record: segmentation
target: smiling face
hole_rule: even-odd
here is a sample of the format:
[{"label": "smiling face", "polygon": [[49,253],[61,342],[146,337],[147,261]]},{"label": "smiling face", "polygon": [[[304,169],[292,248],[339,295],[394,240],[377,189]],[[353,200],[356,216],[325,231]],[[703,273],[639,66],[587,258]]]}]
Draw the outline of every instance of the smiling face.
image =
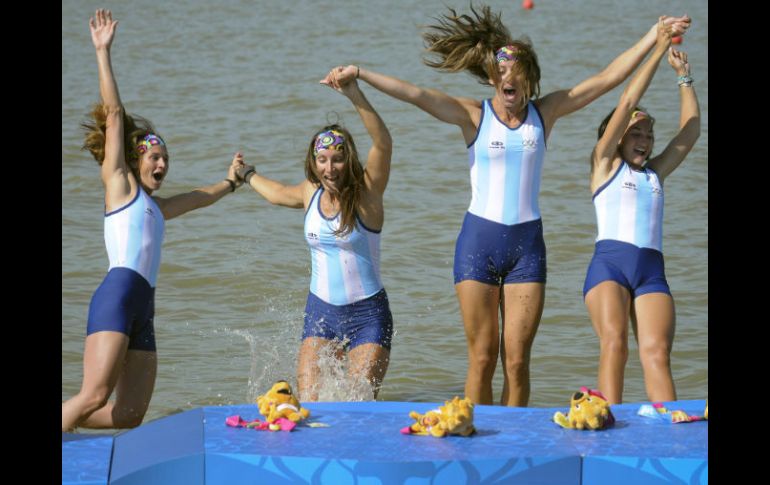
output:
[{"label": "smiling face", "polygon": [[169,156],[165,145],[153,145],[152,147],[140,155],[139,164],[139,173],[140,183],[146,192],[150,194],[161,187],[163,181],[168,172],[169,166]]},{"label": "smiling face", "polygon": [[651,154],[654,143],[653,120],[650,116],[643,112],[639,111],[635,111],[627,129],[620,142],[618,147],[621,157],[627,162],[636,166],[641,167]]},{"label": "smiling face", "polygon": [[344,185],[345,175],[345,157],[344,150],[328,149],[323,149],[317,152],[315,159],[315,172],[325,190],[335,193],[339,193]]}]

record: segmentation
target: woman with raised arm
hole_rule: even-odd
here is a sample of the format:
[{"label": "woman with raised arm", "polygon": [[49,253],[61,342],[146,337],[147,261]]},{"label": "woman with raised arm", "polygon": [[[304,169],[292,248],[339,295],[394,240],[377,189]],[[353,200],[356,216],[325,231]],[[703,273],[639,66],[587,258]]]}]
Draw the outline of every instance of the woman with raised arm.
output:
[{"label": "woman with raised arm", "polygon": [[[674,302],[665,276],[662,250],[663,184],[665,178],[679,166],[694,145],[700,133],[700,114],[686,53],[670,48],[671,30],[661,20],[658,25],[658,38],[653,54],[634,76],[624,91],[617,106],[602,122],[598,131],[598,140],[591,157],[590,187],[596,212],[598,231],[594,254],[588,269],[583,291],[585,303],[600,341],[600,358],[598,376],[598,388],[613,405],[622,401],[625,366],[628,354],[628,322],[630,317],[638,344],[647,395],[651,401],[672,401],[677,399],[669,362],[675,327]],[[679,76],[680,110],[679,131],[660,154],[651,158],[654,140],[654,118],[638,105],[668,48],[668,63]]]},{"label": "woman with raised arm", "polygon": [[297,373],[298,393],[302,401],[315,401],[319,399],[320,361],[323,355],[331,355],[341,359],[346,348],[348,357],[348,382],[353,385],[359,399],[376,397],[388,367],[393,329],[393,323],[387,295],[380,278],[380,234],[384,220],[383,195],[389,179],[392,144],[389,132],[383,121],[368,101],[354,79],[338,82],[335,68],[321,82],[341,93],[352,102],[372,140],[365,167],[361,164],[352,136],[345,128],[336,124],[323,127],[311,137],[304,163],[305,179],[295,185],[285,185],[261,175],[248,165],[239,169],[238,175],[257,192],[272,204],[304,210],[304,233],[311,252],[312,273],[306,306]]},{"label": "woman with raised arm", "polygon": [[[151,194],[160,189],[169,169],[169,155],[164,141],[148,120],[126,114],[120,99],[111,64],[110,50],[118,22],[112,19],[111,11],[99,9],[90,20],[91,36],[97,55],[101,101],[92,112],[93,122],[84,125],[87,131],[84,145],[99,163],[105,192],[104,236],[110,265],[108,273],[94,294],[90,304],[84,353],[83,383],[80,392],[62,404],[62,432],[81,426],[88,428],[131,428],[141,424],[152,396],[156,374],[157,360],[154,330],[154,296],[165,221],[215,202],[241,185],[234,170],[242,164],[239,154],[234,158],[224,181],[165,199]],[[108,401],[114,389],[116,397],[115,401]]]},{"label": "woman with raised arm", "polygon": [[[357,77],[388,95],[415,105],[440,120],[459,126],[469,153],[471,201],[456,243],[454,262],[454,281],[467,338],[468,361],[465,395],[477,404],[493,404],[492,381],[499,355],[503,362],[504,378],[501,405],[527,406],[530,393],[530,352],[543,311],[546,275],[546,255],[538,198],[547,139],[558,119],[583,107],[622,82],[639,64],[655,43],[655,25],[635,44],[612,61],[605,69],[572,87],[539,97],[540,68],[534,49],[527,40],[515,39],[488,6],[483,6],[480,13],[471,5],[472,15],[459,15],[452,9],[423,34],[428,52],[439,57],[437,61],[425,60],[428,66],[451,72],[467,71],[481,83],[494,88],[492,99],[480,100],[451,96],[435,89],[421,88],[404,81],[353,65],[341,68],[337,76],[341,81]],[[665,19],[679,35],[689,26],[689,17]],[[503,317],[502,332],[498,315]]]}]

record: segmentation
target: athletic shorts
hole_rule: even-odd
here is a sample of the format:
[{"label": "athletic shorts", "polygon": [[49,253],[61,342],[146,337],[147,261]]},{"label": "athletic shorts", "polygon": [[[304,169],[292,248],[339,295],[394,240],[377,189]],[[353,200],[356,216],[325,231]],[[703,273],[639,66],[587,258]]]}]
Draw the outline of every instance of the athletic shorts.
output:
[{"label": "athletic shorts", "polygon": [[661,252],[650,248],[640,248],[632,244],[615,240],[601,240],[596,243],[593,258],[588,268],[583,290],[584,299],[589,290],[603,281],[614,281],[628,289],[633,298],[649,293],[659,292],[671,295],[670,289],[665,276],[663,256]]},{"label": "athletic shorts", "polygon": [[350,350],[361,344],[374,343],[390,350],[393,331],[393,321],[386,292],[384,288],[373,296],[347,305],[333,305],[322,300],[311,292],[308,295],[304,319],[303,340],[309,337],[317,337],[345,342]]},{"label": "athletic shorts", "polygon": [[467,212],[456,243],[454,263],[454,284],[468,279],[494,285],[533,282],[546,283],[546,253],[541,219],[512,225],[506,225],[485,219]]},{"label": "athletic shorts", "polygon": [[90,303],[87,328],[87,335],[101,331],[114,331],[126,334],[129,338],[128,349],[137,350],[156,351],[153,320],[154,314],[154,296],[155,290],[151,287],[146,279],[134,270],[122,267],[117,267],[110,270],[93,295]]}]

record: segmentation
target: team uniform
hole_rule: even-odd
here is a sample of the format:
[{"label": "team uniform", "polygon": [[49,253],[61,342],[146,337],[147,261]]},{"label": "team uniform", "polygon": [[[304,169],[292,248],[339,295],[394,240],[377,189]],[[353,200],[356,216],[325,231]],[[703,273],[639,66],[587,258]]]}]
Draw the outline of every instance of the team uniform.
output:
[{"label": "team uniform", "polygon": [[138,186],[136,197],[124,207],[104,215],[104,237],[109,260],[109,271],[92,297],[89,309],[87,335],[100,331],[119,331],[129,336],[128,349],[156,351],[153,320],[154,314],[154,294],[160,262],[161,250],[164,233],[164,217],[158,205],[142,188]]},{"label": "team uniform", "polygon": [[492,107],[491,100],[483,100],[482,113],[476,137],[468,147],[472,198],[456,243],[454,263],[454,283],[469,279],[495,285],[509,283],[546,282],[546,252],[538,200],[542,168],[546,149],[544,125],[540,114],[532,101],[528,104],[526,116],[518,128],[511,129],[499,120]]},{"label": "team uniform", "polygon": [[662,249],[662,229],[664,198],[663,188],[657,174],[649,168],[636,170],[623,160],[614,175],[594,193],[593,200],[596,212],[598,232],[593,258],[588,268],[583,290],[584,299],[588,291],[601,282],[609,280],[614,281],[628,289],[633,298],[649,293],[658,292],[671,294],[665,276]]},{"label": "team uniform", "polygon": [[304,328],[302,338],[315,337],[349,342],[350,349],[365,343],[376,343],[390,350],[393,328],[393,323],[387,296],[380,278],[380,231],[369,230],[357,216],[354,231],[343,237],[338,237],[333,232],[339,228],[339,213],[331,218],[324,217],[320,208],[320,200],[324,189],[320,187],[313,195],[305,215],[304,226],[305,238],[310,247],[312,266],[310,289],[305,310]]}]

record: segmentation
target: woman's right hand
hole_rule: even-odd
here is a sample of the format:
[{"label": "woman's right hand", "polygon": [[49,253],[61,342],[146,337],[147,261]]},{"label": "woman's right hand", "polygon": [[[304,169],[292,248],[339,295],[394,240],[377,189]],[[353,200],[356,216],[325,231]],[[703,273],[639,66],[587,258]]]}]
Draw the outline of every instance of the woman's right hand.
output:
[{"label": "woman's right hand", "polygon": [[664,45],[667,47],[670,45],[671,39],[673,36],[673,31],[674,29],[671,23],[666,23],[667,18],[664,16],[660,16],[657,26],[657,34],[656,43],[659,45]]},{"label": "woman's right hand", "polygon": [[115,35],[115,31],[118,21],[112,19],[111,10],[97,9],[95,13],[94,17],[90,18],[89,23],[92,41],[96,49],[105,49],[109,50]]},{"label": "woman's right hand", "polygon": [[342,88],[352,82],[355,83],[359,70],[358,66],[352,65],[346,66],[339,66],[332,68],[325,78],[320,81],[321,84],[324,84],[338,91],[343,92]]}]

